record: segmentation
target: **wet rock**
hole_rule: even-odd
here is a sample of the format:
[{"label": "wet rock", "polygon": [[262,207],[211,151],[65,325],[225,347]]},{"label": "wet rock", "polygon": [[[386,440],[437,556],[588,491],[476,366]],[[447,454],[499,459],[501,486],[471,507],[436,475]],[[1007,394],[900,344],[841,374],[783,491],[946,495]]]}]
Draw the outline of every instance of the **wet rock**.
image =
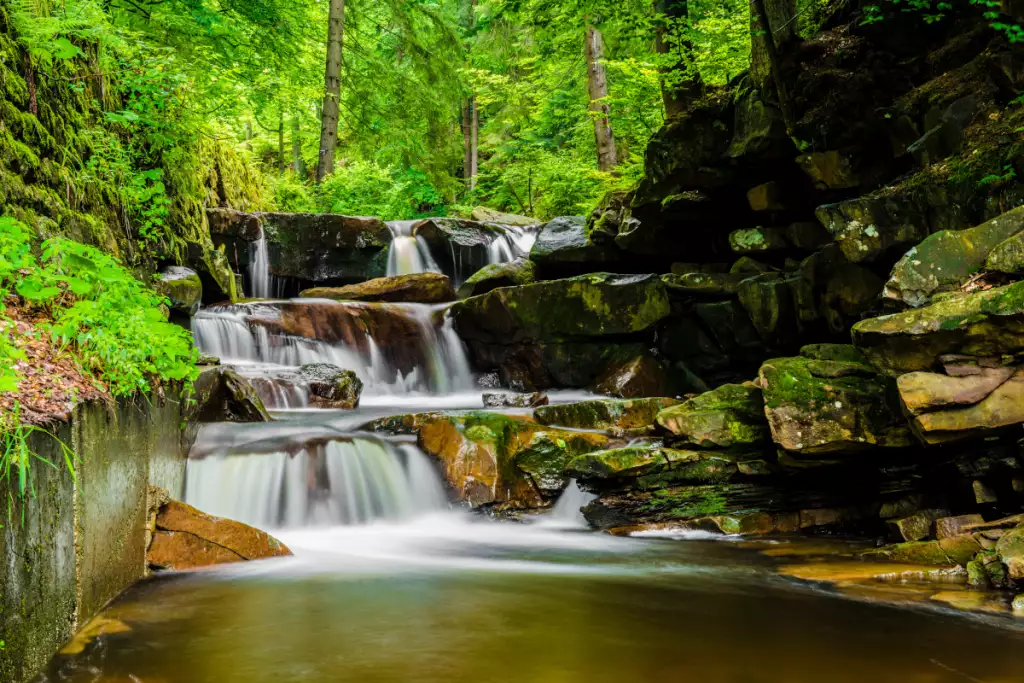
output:
[{"label": "wet rock", "polygon": [[729,234],[729,244],[733,252],[742,255],[786,250],[788,245],[783,228],[771,228],[755,227],[736,230]]},{"label": "wet rock", "polygon": [[897,544],[863,552],[861,556],[870,560],[885,559],[903,563],[909,563],[921,565],[929,565],[952,566],[958,563],[951,560],[943,550],[938,541],[914,541]]},{"label": "wet rock", "polygon": [[917,415],[940,408],[972,405],[980,402],[1014,375],[1014,369],[1006,366],[996,368],[979,368],[977,374],[958,377],[926,372],[914,372],[901,375],[896,381],[905,408],[913,415]]},{"label": "wet rock", "polygon": [[484,294],[494,289],[532,284],[535,280],[535,265],[532,261],[525,258],[518,258],[510,262],[487,265],[469,277],[458,289],[458,298],[465,298]]},{"label": "wet rock", "polygon": [[339,287],[318,287],[305,290],[300,293],[300,297],[326,299],[341,301],[393,302],[434,304],[451,302],[455,299],[455,293],[450,279],[442,273],[423,273],[375,278],[361,283]]},{"label": "wet rock", "polygon": [[812,181],[818,189],[847,189],[857,187],[860,183],[860,178],[853,170],[849,158],[834,150],[805,154],[797,157],[796,162]]},{"label": "wet rock", "polygon": [[575,429],[622,430],[639,430],[653,426],[660,411],[671,406],[679,404],[678,400],[670,398],[646,398],[631,400],[592,400],[573,403],[545,406],[534,411],[535,418],[540,424],[558,426]]},{"label": "wet rock", "polygon": [[509,407],[527,408],[543,406],[548,404],[549,400],[547,395],[542,392],[525,393],[503,392],[498,392],[494,393],[483,393],[483,401],[484,407],[492,408]]},{"label": "wet rock", "polygon": [[927,509],[897,520],[891,520],[887,522],[891,536],[904,541],[919,541],[934,536],[935,520],[948,516],[948,511],[941,509]]},{"label": "wet rock", "polygon": [[193,388],[194,405],[190,419],[199,422],[267,422],[272,420],[257,392],[251,383],[229,367],[214,366],[203,370],[194,383]]},{"label": "wet rock", "polygon": [[815,215],[840,246],[847,259],[854,263],[876,260],[892,249],[917,243],[927,236],[928,221],[915,206],[904,205],[881,197],[864,197],[819,207]]},{"label": "wet rock", "polygon": [[586,219],[580,216],[556,218],[544,225],[541,229],[528,257],[543,271],[559,273],[572,270],[582,265],[589,267],[599,267],[603,264],[611,264],[619,261],[621,257],[617,249],[613,246],[593,243],[587,230]]},{"label": "wet rock", "polygon": [[630,447],[610,450],[597,451],[574,458],[567,465],[565,472],[568,476],[581,480],[604,479],[659,472],[669,468],[670,464],[662,448],[640,447]]},{"label": "wet rock", "polygon": [[354,371],[342,369],[333,365],[321,363],[303,365],[300,371],[301,377],[305,380],[316,405],[323,408],[352,409],[358,407],[363,384]]},{"label": "wet rock", "polygon": [[554,500],[564,491],[568,483],[567,468],[571,461],[583,454],[607,447],[608,437],[596,434],[576,433],[557,430],[537,432],[522,442],[514,457],[515,466],[529,477],[545,500]]},{"label": "wet rock", "polygon": [[657,417],[658,424],[683,441],[697,446],[726,448],[758,445],[767,442],[770,436],[765,414],[761,390],[750,384],[727,384],[683,403],[663,410]]},{"label": "wet rock", "polygon": [[1018,581],[1024,579],[1024,524],[1004,533],[997,543],[996,550],[1000,560],[1006,568],[1009,578]]},{"label": "wet rock", "polygon": [[211,516],[181,502],[170,500],[161,506],[155,518],[154,530],[146,555],[147,566],[154,570],[178,571],[228,563],[292,555],[291,551],[278,540],[264,532],[236,521]]},{"label": "wet rock", "polygon": [[670,294],[690,296],[705,298],[731,298],[737,294],[740,283],[745,276],[737,274],[692,272],[678,274],[674,273],[663,275],[662,279]]},{"label": "wet rock", "polygon": [[861,321],[852,330],[854,344],[863,351],[873,365],[886,373],[896,376],[904,373],[935,368],[941,356],[953,354],[985,358],[1017,353],[1024,350],[1024,282],[989,290],[947,298],[923,308]]},{"label": "wet rock", "polygon": [[475,207],[471,213],[470,218],[475,221],[487,223],[493,223],[521,227],[527,227],[540,224],[542,221],[529,217],[520,215],[505,213],[485,207]]},{"label": "wet rock", "polygon": [[263,233],[262,222],[258,214],[248,213],[226,208],[209,208],[206,213],[210,232],[215,240],[219,237],[236,238],[250,243],[259,240]]},{"label": "wet rock", "polygon": [[676,383],[670,375],[670,369],[665,363],[649,354],[643,354],[619,363],[613,363],[598,376],[590,387],[595,393],[618,398],[644,398],[671,395],[676,393]]},{"label": "wet rock", "polygon": [[276,276],[285,276],[312,283],[358,282],[386,275],[387,258],[392,235],[385,223],[377,218],[345,216],[332,214],[266,213],[260,215],[268,246],[271,273]]},{"label": "wet rock", "polygon": [[154,280],[154,288],[158,294],[167,298],[172,309],[189,316],[193,316],[198,310],[202,300],[203,289],[200,277],[194,270],[179,266],[169,266],[159,273]]},{"label": "wet rock", "polygon": [[927,303],[936,293],[957,289],[984,266],[990,253],[1007,239],[1024,230],[1024,207],[1019,207],[976,227],[967,230],[939,232],[930,236],[908,252],[893,269],[884,291],[886,297],[917,307]]},{"label": "wet rock", "polygon": [[[1015,374],[978,402],[965,407],[952,404],[943,409],[934,410],[916,415],[913,421],[914,430],[926,443],[939,443],[978,435],[993,430],[1024,422],[1024,371],[1018,369]],[[958,378],[966,381],[971,378]],[[972,397],[963,395],[964,399]]]},{"label": "wet rock", "polygon": [[951,517],[945,517],[937,519],[935,523],[935,534],[938,540],[942,540],[960,536],[964,534],[967,527],[978,524],[983,524],[984,520],[981,515],[975,514],[970,514]]},{"label": "wet rock", "polygon": [[815,347],[805,347],[801,357],[776,359],[765,362],[761,367],[759,383],[763,391],[767,416],[774,441],[787,451],[810,454],[851,452],[871,446],[904,447],[912,443],[909,431],[900,416],[894,382],[878,373],[866,363],[808,357],[815,352]]}]

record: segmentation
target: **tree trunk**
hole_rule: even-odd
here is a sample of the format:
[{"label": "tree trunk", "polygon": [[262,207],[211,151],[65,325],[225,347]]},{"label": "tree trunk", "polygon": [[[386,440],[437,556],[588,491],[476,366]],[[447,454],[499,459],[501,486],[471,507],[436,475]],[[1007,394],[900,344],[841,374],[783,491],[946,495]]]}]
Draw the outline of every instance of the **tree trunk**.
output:
[{"label": "tree trunk", "polygon": [[660,84],[666,117],[670,118],[684,111],[688,105],[700,96],[703,91],[703,84],[699,74],[695,70],[691,75],[688,68],[694,46],[688,41],[682,38],[677,39],[674,45],[666,39],[670,32],[667,25],[681,21],[685,23],[689,15],[689,0],[655,0],[655,11],[661,19],[655,34],[655,48],[657,53],[665,56],[666,61],[660,68],[662,75]]},{"label": "tree trunk", "polygon": [[599,170],[610,171],[618,164],[614,137],[610,120],[610,108],[606,100],[608,96],[607,74],[603,62],[603,40],[600,32],[591,25],[587,25],[585,47],[588,74],[588,84],[590,100],[590,110],[594,119],[595,139]]},{"label": "tree trunk", "polygon": [[472,98],[465,98],[462,103],[462,112],[461,121],[464,145],[463,174],[467,189],[470,186],[473,174],[472,151]]},{"label": "tree trunk", "polygon": [[[751,0],[751,74],[758,87],[763,89],[772,73],[771,51],[784,49],[796,38],[796,0]],[[765,15],[768,17],[767,24],[760,18]],[[772,43],[768,42],[769,34],[773,39]]]},{"label": "tree trunk", "polygon": [[292,164],[293,170],[297,178],[301,180],[305,180],[306,174],[306,170],[302,155],[302,147],[300,135],[300,123],[299,114],[294,112],[292,122]]},{"label": "tree trunk", "polygon": [[[464,168],[464,177],[467,188],[471,191],[475,189],[478,169],[478,133],[479,119],[475,94],[468,96],[463,102]],[[460,23],[467,37],[471,37],[476,27],[475,14],[476,0],[462,0],[460,4]],[[467,58],[469,55],[469,44],[467,40]]]},{"label": "tree trunk", "polygon": [[279,174],[283,175],[286,167],[285,156],[285,136],[284,131],[285,125],[283,112],[283,108],[279,115],[279,124],[277,132],[278,136],[278,158]]},{"label": "tree trunk", "polygon": [[[760,38],[767,57],[767,62],[787,131],[792,135],[794,120],[791,111],[789,98],[781,67],[781,62],[776,44],[777,40],[772,38],[785,31],[773,32],[774,21],[767,12],[766,0],[751,0],[755,24],[752,33],[755,45]],[[794,0],[767,0],[770,3],[794,5]],[[789,24],[785,30],[792,31],[792,14],[788,20]],[[759,86],[763,89],[767,82],[767,77],[763,82],[759,82]]]},{"label": "tree trunk", "polygon": [[325,92],[322,109],[320,145],[316,179],[318,183],[333,172],[339,120],[340,76],[344,30],[344,20],[345,4],[344,0],[330,0],[325,77]]},{"label": "tree trunk", "polygon": [[475,96],[470,98],[470,107],[472,112],[471,121],[471,145],[470,154],[471,166],[470,189],[475,190],[476,184],[476,180],[479,170],[479,149],[478,145],[479,141],[479,111]]}]

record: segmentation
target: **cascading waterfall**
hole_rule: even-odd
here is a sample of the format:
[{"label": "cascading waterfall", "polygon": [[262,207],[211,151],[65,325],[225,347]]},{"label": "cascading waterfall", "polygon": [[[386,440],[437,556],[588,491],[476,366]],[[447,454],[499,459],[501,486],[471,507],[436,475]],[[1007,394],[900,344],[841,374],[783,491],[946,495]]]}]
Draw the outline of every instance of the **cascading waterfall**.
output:
[{"label": "cascading waterfall", "polygon": [[308,444],[296,453],[279,452],[262,454],[230,451],[190,460],[186,476],[185,499],[187,503],[209,514],[230,518],[264,529],[273,529],[344,524],[363,524],[374,521],[397,521],[447,509],[448,505],[440,478],[426,456],[412,445],[397,446],[376,439],[355,438]]},{"label": "cascading waterfall", "polygon": [[430,252],[429,247],[424,239],[413,235],[413,227],[417,221],[392,221],[387,224],[392,233],[393,237],[388,256],[387,276],[406,275],[427,272],[441,272]]},{"label": "cascading waterfall", "polygon": [[570,479],[568,485],[556,502],[552,510],[542,521],[546,526],[587,528],[587,522],[580,510],[597,497],[581,489],[575,479]]},{"label": "cascading waterfall", "polygon": [[251,253],[250,257],[249,274],[252,291],[248,294],[253,298],[267,299],[272,296],[271,276],[269,266],[269,252],[265,235],[261,234],[260,238],[255,242],[251,243],[250,247]]}]

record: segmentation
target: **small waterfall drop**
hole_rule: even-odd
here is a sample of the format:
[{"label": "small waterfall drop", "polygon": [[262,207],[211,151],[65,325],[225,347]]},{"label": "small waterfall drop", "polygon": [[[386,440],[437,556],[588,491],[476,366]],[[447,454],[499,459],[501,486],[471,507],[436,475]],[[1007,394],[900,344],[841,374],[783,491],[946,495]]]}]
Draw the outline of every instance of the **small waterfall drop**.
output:
[{"label": "small waterfall drop", "polygon": [[551,512],[541,522],[546,526],[570,528],[587,528],[588,524],[582,513],[581,509],[598,497],[583,491],[575,479],[570,479],[567,487],[557,501]]},{"label": "small waterfall drop", "polygon": [[401,521],[419,515],[446,510],[448,505],[439,475],[423,453],[411,445],[397,446],[376,439],[354,438],[323,443],[310,443],[296,453],[279,452],[259,454],[232,451],[189,460],[186,476],[185,502],[209,514],[230,518],[264,529],[363,524],[375,521]]},{"label": "small waterfall drop", "polygon": [[417,221],[405,220],[403,221],[392,221],[387,223],[393,235],[393,239],[389,249],[387,269],[387,276],[406,275],[427,272],[441,272],[431,254],[426,241],[419,237],[413,235],[413,227]]},{"label": "small waterfall drop", "polygon": [[250,255],[249,276],[252,290],[249,294],[253,298],[267,299],[272,296],[271,276],[269,265],[269,252],[265,235],[261,234],[259,239],[250,245]]}]

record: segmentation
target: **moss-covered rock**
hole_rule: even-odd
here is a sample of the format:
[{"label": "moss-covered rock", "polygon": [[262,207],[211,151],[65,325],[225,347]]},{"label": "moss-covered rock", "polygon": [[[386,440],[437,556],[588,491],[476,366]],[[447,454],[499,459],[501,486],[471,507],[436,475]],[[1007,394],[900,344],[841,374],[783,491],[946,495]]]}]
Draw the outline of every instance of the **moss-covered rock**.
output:
[{"label": "moss-covered rock", "polygon": [[767,252],[774,252],[786,250],[789,245],[781,228],[772,228],[756,227],[754,228],[746,228],[733,231],[729,234],[729,244],[733,252],[740,255],[759,254]]},{"label": "moss-covered rock", "polygon": [[1024,524],[1001,535],[995,547],[1000,560],[1006,568],[1009,578],[1016,580],[1024,579]]},{"label": "moss-covered rock", "polygon": [[948,407],[961,407],[979,403],[1014,375],[1014,369],[1010,367],[996,367],[994,368],[978,368],[977,373],[963,376],[951,376],[937,373],[919,372],[906,373],[897,378],[897,384],[903,404],[910,414],[916,415]]},{"label": "moss-covered rock", "polygon": [[612,244],[594,244],[587,229],[586,219],[581,216],[555,218],[544,225],[540,231],[530,253],[530,258],[541,270],[559,272],[583,264],[598,267],[602,264],[610,264],[618,262],[621,258],[620,252]]},{"label": "moss-covered rock", "polygon": [[662,280],[671,294],[699,297],[706,297],[711,299],[730,298],[737,294],[740,282],[747,276],[741,274],[690,272],[688,273],[675,273],[663,275]]},{"label": "moss-covered rock", "polygon": [[354,371],[342,369],[336,366],[324,363],[304,364],[300,370],[300,375],[306,383],[310,393],[314,398],[314,404],[319,407],[341,409],[354,409],[358,406],[361,395],[363,384]]},{"label": "moss-covered rock", "polygon": [[931,235],[907,253],[894,267],[884,291],[886,297],[917,307],[927,303],[936,293],[957,289],[984,266],[989,255],[1001,243],[1024,230],[1024,207],[1019,207],[974,228],[956,231],[944,231]]},{"label": "moss-covered rock", "polygon": [[357,282],[386,275],[388,251],[393,235],[384,222],[376,218],[346,216],[331,214],[281,213],[267,213],[259,215],[268,245],[271,274],[282,277],[291,277],[305,282],[318,283]]},{"label": "moss-covered rock", "polygon": [[569,462],[565,470],[565,475],[582,480],[603,479],[657,473],[671,466],[662,449],[657,447],[630,447],[599,451],[576,457]]},{"label": "moss-covered rock", "polygon": [[464,298],[484,294],[494,289],[531,284],[535,281],[535,266],[534,262],[525,258],[518,258],[509,262],[488,265],[482,268],[468,278],[458,289],[458,298]]},{"label": "moss-covered rock", "polygon": [[676,406],[665,409],[657,417],[658,423],[682,441],[703,447],[718,447],[722,448],[755,446],[768,441],[770,435],[765,415],[761,390],[751,384],[727,384]]},{"label": "moss-covered rock", "polygon": [[670,398],[645,398],[632,400],[593,400],[540,407],[534,411],[535,418],[541,424],[558,426],[575,429],[617,430],[634,430],[647,428],[653,426],[660,411],[671,406],[679,404],[678,400]]},{"label": "moss-covered rock", "polygon": [[835,149],[823,152],[817,152],[801,155],[796,160],[797,164],[811,180],[818,189],[847,189],[857,187],[860,183],[860,179],[853,169],[849,158]]},{"label": "moss-covered rock", "polygon": [[609,437],[592,433],[572,432],[561,430],[535,431],[528,440],[524,438],[519,441],[520,446],[514,456],[515,467],[529,476],[545,500],[551,500],[557,497],[565,488],[568,482],[567,467],[574,459],[586,453],[606,448],[609,442]]},{"label": "moss-covered rock", "polygon": [[862,363],[802,357],[768,360],[761,366],[759,382],[763,391],[766,412],[774,441],[787,451],[811,454],[850,452],[871,446],[902,447],[912,444],[909,431],[901,416],[894,382]]},{"label": "moss-covered rock", "polygon": [[189,418],[198,422],[267,422],[272,420],[257,392],[250,382],[229,367],[215,366],[203,370],[193,384],[193,406]]},{"label": "moss-covered rock", "polygon": [[908,372],[933,369],[941,355],[954,354],[982,357],[997,357],[1021,352],[1024,348],[1024,282],[998,288],[947,298],[919,309],[864,320],[856,324],[852,331],[854,343],[878,369],[894,376]]},{"label": "moss-covered rock", "polygon": [[445,303],[455,300],[455,293],[449,278],[443,274],[429,272],[376,278],[363,282],[342,287],[318,287],[301,291],[300,296],[306,298],[317,298],[344,301],[398,302],[411,303]]},{"label": "moss-covered rock", "polygon": [[172,309],[192,317],[198,311],[202,298],[203,293],[202,282],[198,274],[193,270],[179,266],[169,266],[159,273],[154,281],[154,288],[158,294],[166,297],[169,301]]}]

